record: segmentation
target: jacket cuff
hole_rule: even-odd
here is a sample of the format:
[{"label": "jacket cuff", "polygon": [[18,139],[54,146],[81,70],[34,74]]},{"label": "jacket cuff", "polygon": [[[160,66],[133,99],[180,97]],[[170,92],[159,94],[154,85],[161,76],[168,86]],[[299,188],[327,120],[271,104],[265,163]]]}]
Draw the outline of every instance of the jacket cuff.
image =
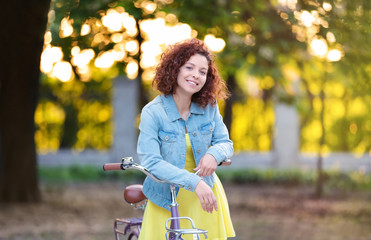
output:
[{"label": "jacket cuff", "polygon": [[189,191],[194,192],[195,189],[197,185],[202,179],[202,178],[194,174],[192,174],[189,178],[187,182],[189,184],[185,186],[184,185],[184,189],[188,190]]},{"label": "jacket cuff", "polygon": [[218,164],[219,165],[225,158],[225,156],[219,152],[218,151],[216,148],[212,148],[212,147],[208,149],[207,153],[212,155],[216,160]]}]

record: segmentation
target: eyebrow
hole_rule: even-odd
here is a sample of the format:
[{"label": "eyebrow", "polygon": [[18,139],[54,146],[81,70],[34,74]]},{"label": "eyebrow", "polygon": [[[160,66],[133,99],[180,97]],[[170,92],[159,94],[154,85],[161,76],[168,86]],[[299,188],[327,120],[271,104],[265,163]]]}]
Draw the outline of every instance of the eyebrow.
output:
[{"label": "eyebrow", "polygon": [[[189,64],[193,66],[197,66],[191,62],[186,62],[186,64]],[[209,68],[207,67],[208,68],[203,67],[200,69],[203,69],[207,70]]]}]

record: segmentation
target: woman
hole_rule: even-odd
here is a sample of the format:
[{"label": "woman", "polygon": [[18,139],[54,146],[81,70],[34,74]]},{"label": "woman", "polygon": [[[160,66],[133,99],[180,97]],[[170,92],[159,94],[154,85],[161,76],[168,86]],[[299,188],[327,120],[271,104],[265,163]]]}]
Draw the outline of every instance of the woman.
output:
[{"label": "woman", "polygon": [[[208,239],[226,239],[235,235],[229,214],[228,203],[222,186],[215,172],[218,165],[232,156],[233,152],[233,145],[218,109],[216,100],[227,98],[226,88],[217,71],[213,61],[213,57],[203,42],[196,39],[191,39],[171,46],[162,56],[160,64],[156,69],[153,85],[162,93],[149,103],[142,109],[137,150],[142,165],[148,169],[157,177],[183,186],[185,187],[177,190],[177,201],[179,205],[179,215],[191,217],[194,221],[197,228],[208,230]],[[169,206],[171,202],[169,185],[155,182],[148,177],[143,184],[143,191],[149,200],[144,215],[141,233],[139,239],[143,240],[164,239],[165,231],[164,222],[170,217]],[[192,239],[191,236],[185,236],[185,239]],[[199,170],[199,174],[195,176],[194,172]]]}]

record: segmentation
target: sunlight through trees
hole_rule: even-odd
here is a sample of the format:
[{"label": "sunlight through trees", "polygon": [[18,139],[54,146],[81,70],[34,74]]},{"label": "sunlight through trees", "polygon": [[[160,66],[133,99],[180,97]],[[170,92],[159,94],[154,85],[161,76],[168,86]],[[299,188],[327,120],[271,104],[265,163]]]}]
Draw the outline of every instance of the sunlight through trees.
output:
[{"label": "sunlight through trees", "polygon": [[[358,154],[369,153],[371,148],[370,96],[366,93],[370,88],[369,79],[371,68],[368,60],[369,48],[364,40],[369,27],[366,16],[369,7],[365,1],[333,1],[305,3],[289,0],[261,2],[245,5],[237,1],[206,1],[201,4],[196,1],[178,2],[155,1],[111,2],[107,4],[80,3],[74,6],[63,0],[55,0],[49,14],[50,25],[44,37],[44,49],[41,59],[41,71],[45,74],[42,79],[43,90],[35,118],[37,125],[36,140],[39,152],[55,151],[63,146],[82,150],[86,148],[108,149],[112,143],[110,80],[119,75],[125,75],[131,80],[141,79],[142,86],[149,98],[154,97],[151,87],[153,72],[162,52],[167,45],[192,37],[203,39],[212,51],[216,53],[221,72],[227,81],[232,74],[236,82],[236,89],[233,93],[232,116],[233,122],[231,133],[237,151],[270,151],[272,147],[273,128],[275,119],[273,107],[276,102],[285,102],[295,107],[300,115],[300,149],[305,152],[316,152],[319,148],[319,140],[322,133],[319,118],[322,104],[320,100],[321,80],[326,71],[325,100],[326,110],[324,117],[326,140],[322,147],[325,152],[336,151],[350,151]],[[62,126],[68,121],[74,126],[69,130]],[[365,52],[358,48],[357,43],[365,48]],[[102,141],[91,139],[94,134]],[[355,66],[355,60],[361,61],[359,66]],[[206,9],[214,14],[207,14]],[[50,118],[52,112],[56,117]]]}]

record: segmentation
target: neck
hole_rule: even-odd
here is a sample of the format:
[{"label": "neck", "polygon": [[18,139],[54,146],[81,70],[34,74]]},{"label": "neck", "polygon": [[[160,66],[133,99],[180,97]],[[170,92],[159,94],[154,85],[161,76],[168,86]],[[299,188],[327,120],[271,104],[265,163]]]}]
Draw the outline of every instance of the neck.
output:
[{"label": "neck", "polygon": [[185,121],[186,120],[187,120],[188,115],[190,110],[191,102],[191,97],[186,96],[182,95],[173,94],[173,98],[178,110],[178,111]]}]

